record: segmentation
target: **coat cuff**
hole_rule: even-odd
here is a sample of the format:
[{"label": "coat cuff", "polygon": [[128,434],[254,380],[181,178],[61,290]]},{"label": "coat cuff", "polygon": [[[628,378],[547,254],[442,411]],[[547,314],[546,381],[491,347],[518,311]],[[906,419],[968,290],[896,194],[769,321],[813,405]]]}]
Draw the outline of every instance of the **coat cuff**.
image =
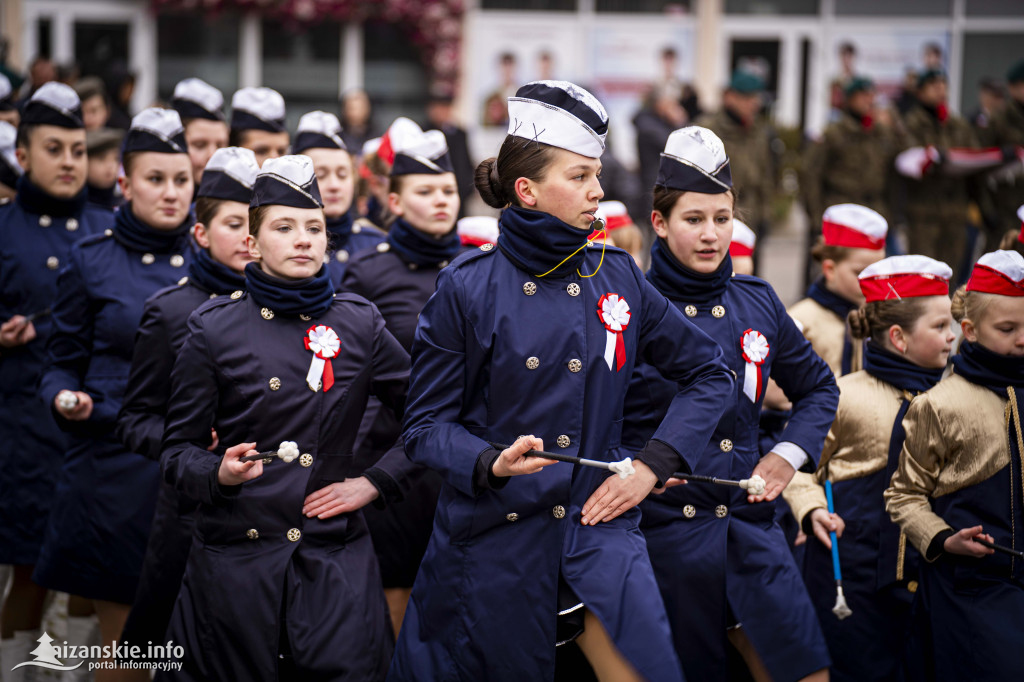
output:
[{"label": "coat cuff", "polygon": [[792,442],[784,441],[776,444],[771,451],[784,459],[793,467],[795,471],[800,471],[803,466],[811,459],[804,449]]},{"label": "coat cuff", "polygon": [[363,476],[379,491],[379,497],[372,502],[373,506],[378,509],[383,509],[389,505],[401,501],[404,497],[400,487],[396,481],[384,471],[376,467],[372,467],[363,472]]},{"label": "coat cuff", "polygon": [[211,468],[208,476],[209,500],[211,504],[216,505],[225,503],[236,497],[240,492],[242,484],[230,486],[220,484],[218,479],[219,467],[219,461]]},{"label": "coat cuff", "polygon": [[659,440],[651,439],[634,458],[648,466],[655,474],[657,478],[656,488],[661,488],[668,479],[676,472],[692,473],[684,459],[674,448]]},{"label": "coat cuff", "polygon": [[925,555],[925,559],[929,562],[933,562],[945,554],[944,543],[947,538],[951,537],[955,533],[950,528],[939,532],[931,541],[928,546]]},{"label": "coat cuff", "polygon": [[475,493],[479,493],[485,490],[497,490],[503,488],[508,482],[511,477],[499,477],[493,474],[493,464],[500,455],[501,451],[495,448],[487,448],[478,456],[474,472],[474,483]]}]

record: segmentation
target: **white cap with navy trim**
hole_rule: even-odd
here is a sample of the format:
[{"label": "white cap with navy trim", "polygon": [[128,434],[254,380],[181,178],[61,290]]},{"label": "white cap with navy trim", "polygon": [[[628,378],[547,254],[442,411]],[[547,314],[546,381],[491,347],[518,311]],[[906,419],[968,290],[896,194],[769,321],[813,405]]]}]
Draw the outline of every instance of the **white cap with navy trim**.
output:
[{"label": "white cap with navy trim", "polygon": [[52,125],[68,128],[83,128],[84,124],[82,119],[81,102],[76,92],[68,85],[56,82],[49,82],[39,87],[25,105],[22,112],[21,119],[22,124],[41,125]]},{"label": "white cap with navy trim", "polygon": [[438,174],[453,172],[453,168],[444,134],[438,130],[416,132],[410,131],[406,134],[391,137],[391,141],[394,157],[391,176],[418,174]]},{"label": "white cap with navy trim", "polygon": [[292,153],[300,153],[307,149],[315,148],[338,149],[345,150],[346,146],[340,135],[342,127],[337,117],[333,114],[319,110],[304,114],[299,120],[296,137],[292,145]]},{"label": "white cap with navy trim", "polygon": [[184,130],[180,116],[176,110],[152,107],[143,110],[132,119],[130,129],[126,136],[123,147],[123,153],[142,151],[169,153],[187,153],[187,146],[184,136]]},{"label": "white cap with navy trim", "polygon": [[588,91],[568,81],[548,81],[533,81],[521,87],[508,101],[509,121],[508,134],[567,150],[591,158],[600,158],[603,153],[608,129],[608,115],[602,104]]},{"label": "white cap with navy trim", "polygon": [[323,208],[323,203],[316,178],[314,165],[310,157],[303,155],[287,155],[265,160],[255,180],[249,206],[253,208],[264,205],[282,205],[300,208]]},{"label": "white cap with navy trim", "polygon": [[200,79],[195,77],[185,79],[177,83],[174,90],[171,104],[183,119],[200,118],[220,121],[224,120],[223,108],[224,98],[220,90]]},{"label": "white cap with navy trim", "polygon": [[277,91],[266,87],[247,87],[234,92],[231,103],[232,110],[230,127],[234,130],[245,130],[256,129],[271,132],[282,132],[286,131],[285,124],[286,109],[284,99]]},{"label": "white cap with navy trim", "polygon": [[209,197],[249,204],[256,177],[260,169],[253,151],[240,147],[225,147],[215,151],[206,165],[197,192],[197,197]]},{"label": "white cap with navy trim", "polygon": [[698,126],[689,126],[672,132],[669,136],[661,156],[656,184],[671,189],[710,194],[720,194],[729,191],[732,187],[731,170],[723,142],[715,133],[708,129]]}]

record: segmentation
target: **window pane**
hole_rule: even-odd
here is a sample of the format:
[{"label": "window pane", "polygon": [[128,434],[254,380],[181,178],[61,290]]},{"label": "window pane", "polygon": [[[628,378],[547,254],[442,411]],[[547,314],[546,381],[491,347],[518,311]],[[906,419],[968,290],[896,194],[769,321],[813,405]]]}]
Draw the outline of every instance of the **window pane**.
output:
[{"label": "window pane", "polygon": [[896,3],[892,0],[836,0],[836,15],[897,16],[946,16],[951,14],[951,6],[952,0],[900,0]]},{"label": "window pane", "polygon": [[373,109],[371,122],[376,134],[380,134],[393,119],[403,115],[418,120],[422,118],[428,93],[429,75],[423,64],[419,49],[399,27],[389,24],[372,22],[365,25],[364,42],[364,78],[365,88],[372,101]]},{"label": "window pane", "polygon": [[291,30],[272,20],[263,20],[263,84],[280,92],[286,100],[289,130],[294,130],[302,114],[317,109],[337,113],[339,93],[342,28],[339,23],[327,21],[300,31]]},{"label": "window pane", "polygon": [[730,14],[774,14],[797,15],[819,15],[819,0],[725,0],[725,13]]},{"label": "window pane", "polygon": [[490,10],[515,10],[519,11],[536,10],[565,11],[574,11],[578,8],[576,0],[481,0],[480,5],[481,9]]},{"label": "window pane", "polygon": [[1024,14],[1024,5],[1022,5],[1021,0],[970,0],[966,5],[966,14],[969,16],[1003,16],[1021,18]]},{"label": "window pane", "polygon": [[158,95],[166,101],[170,100],[176,83],[187,77],[198,77],[221,90],[227,104],[238,85],[238,68],[239,34],[237,16],[230,14],[223,14],[214,19],[206,18],[196,14],[160,14],[157,19],[158,45]]},{"label": "window pane", "polygon": [[596,12],[637,13],[689,14],[693,0],[596,0],[595,5]]},{"label": "window pane", "polygon": [[967,33],[964,37],[964,48],[961,102],[961,113],[967,115],[974,111],[978,105],[978,83],[983,78],[990,77],[1003,82],[1008,68],[1021,59],[1021,46],[1024,42],[1024,33]]}]

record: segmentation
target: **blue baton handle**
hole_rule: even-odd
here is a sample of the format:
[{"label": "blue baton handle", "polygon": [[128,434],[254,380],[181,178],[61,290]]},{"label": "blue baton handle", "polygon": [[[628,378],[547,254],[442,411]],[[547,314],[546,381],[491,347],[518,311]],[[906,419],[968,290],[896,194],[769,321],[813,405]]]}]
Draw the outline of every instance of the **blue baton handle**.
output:
[{"label": "blue baton handle", "polygon": [[[833,565],[834,577],[837,582],[841,582],[841,571],[840,567],[836,531],[830,531],[831,547],[831,552]],[[830,514],[834,514],[834,508],[832,484],[831,480],[826,480],[825,487],[827,502],[827,509]]]}]

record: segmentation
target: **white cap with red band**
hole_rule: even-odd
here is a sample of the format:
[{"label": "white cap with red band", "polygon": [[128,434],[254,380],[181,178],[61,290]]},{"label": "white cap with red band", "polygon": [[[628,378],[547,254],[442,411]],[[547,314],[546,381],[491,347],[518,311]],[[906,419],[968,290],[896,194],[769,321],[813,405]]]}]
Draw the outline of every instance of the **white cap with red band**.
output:
[{"label": "white cap with red band", "polygon": [[628,214],[626,207],[622,202],[613,200],[600,202],[596,213],[597,217],[606,219],[605,230],[611,231],[634,223]]},{"label": "white cap with red band", "polygon": [[1020,297],[1024,296],[1024,256],[1015,251],[1001,250],[983,255],[975,265],[970,278],[966,286],[966,290],[1008,296]]},{"label": "white cap with red band", "polygon": [[733,218],[733,234],[729,249],[731,257],[748,256],[752,256],[756,245],[756,235],[751,228],[741,221]]},{"label": "white cap with red band", "polygon": [[866,298],[866,302],[871,302],[930,296],[948,296],[952,270],[946,263],[921,255],[891,256],[872,264],[863,270],[858,277],[861,290]]},{"label": "white cap with red band", "polygon": [[837,204],[828,208],[823,215],[822,231],[825,243],[830,246],[876,250],[884,249],[888,226],[884,217],[875,211],[859,204]]},{"label": "white cap with red band", "polygon": [[458,220],[456,229],[462,245],[479,246],[496,243],[499,233],[498,220],[491,216],[467,216]]}]

